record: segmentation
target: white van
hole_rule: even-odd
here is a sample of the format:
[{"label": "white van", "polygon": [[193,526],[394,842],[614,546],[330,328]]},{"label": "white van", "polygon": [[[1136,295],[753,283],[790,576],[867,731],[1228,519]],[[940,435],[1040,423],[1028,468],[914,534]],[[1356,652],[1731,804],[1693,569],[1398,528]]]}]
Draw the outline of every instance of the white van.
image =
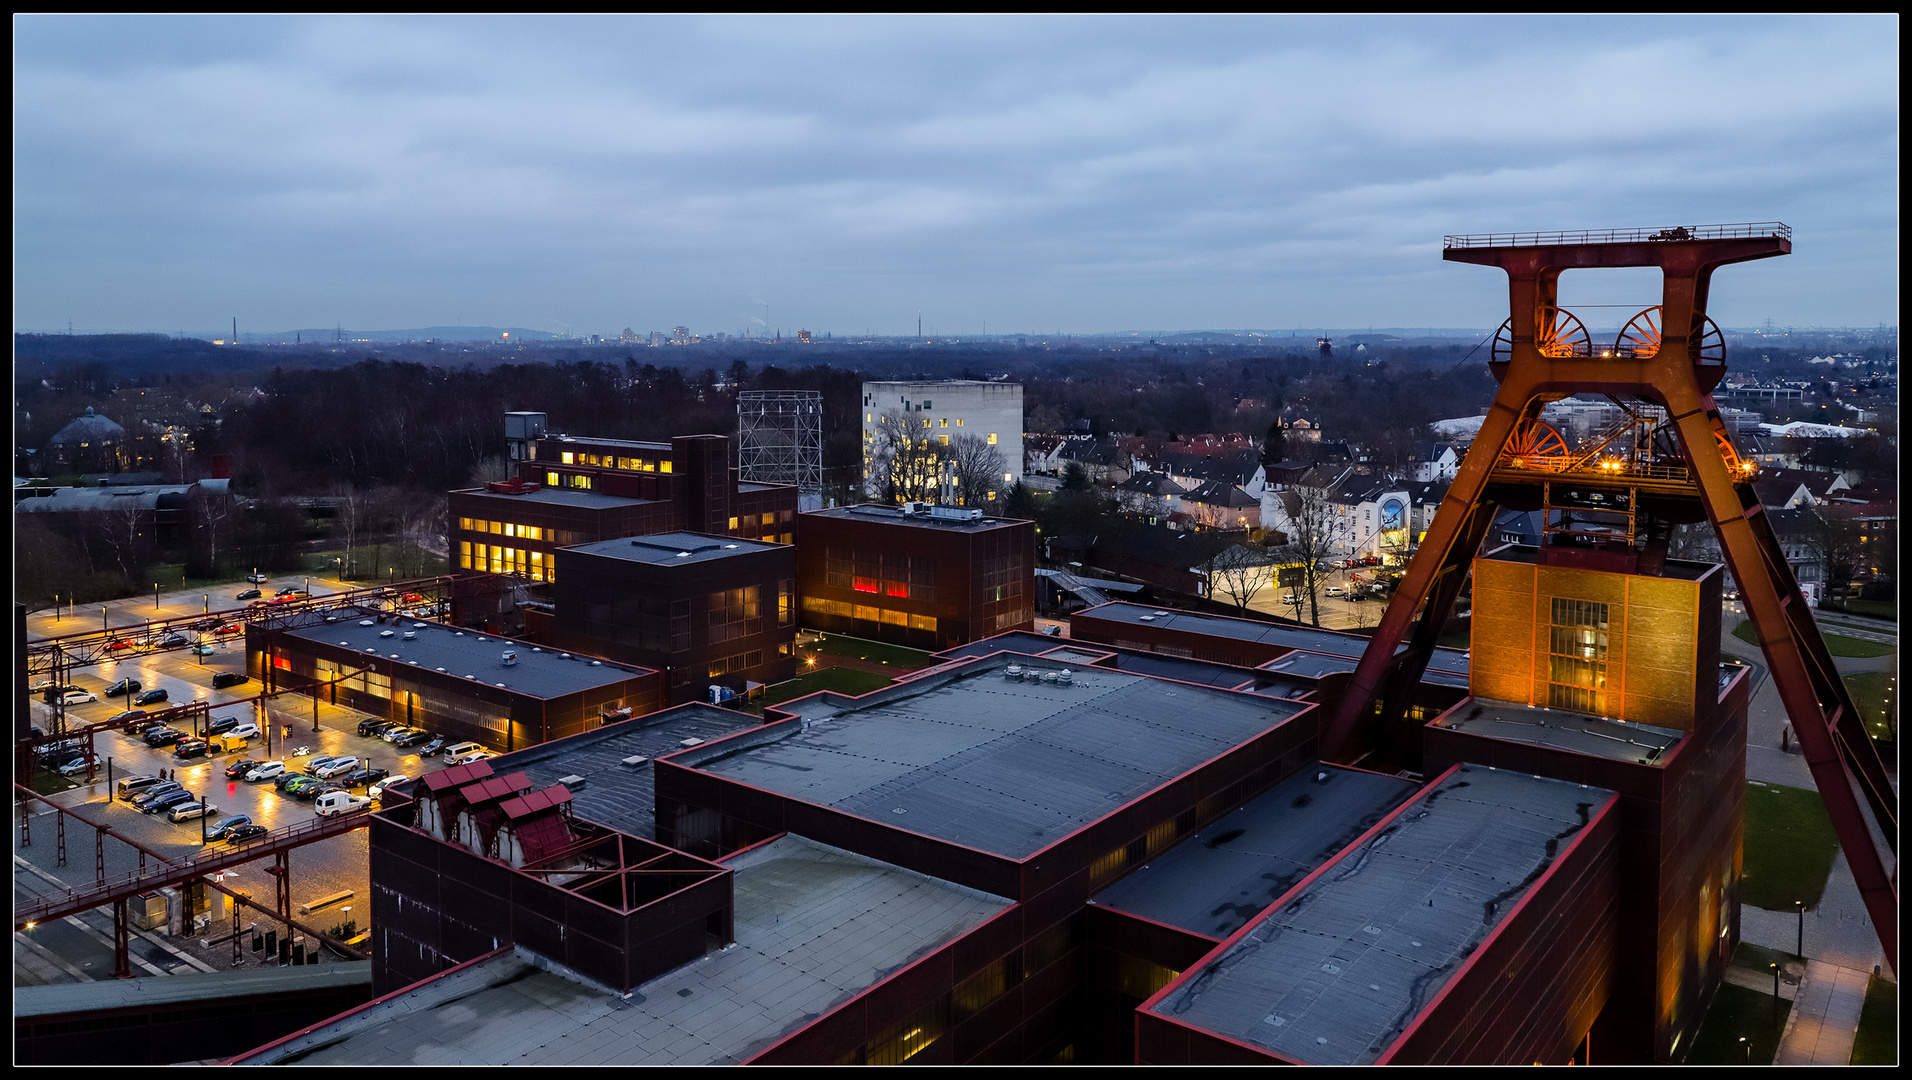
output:
[{"label": "white van", "polygon": [[473,755],[482,754],[485,749],[482,744],[475,742],[460,742],[447,747],[443,751],[443,758],[448,765],[464,764],[467,759],[474,759]]}]

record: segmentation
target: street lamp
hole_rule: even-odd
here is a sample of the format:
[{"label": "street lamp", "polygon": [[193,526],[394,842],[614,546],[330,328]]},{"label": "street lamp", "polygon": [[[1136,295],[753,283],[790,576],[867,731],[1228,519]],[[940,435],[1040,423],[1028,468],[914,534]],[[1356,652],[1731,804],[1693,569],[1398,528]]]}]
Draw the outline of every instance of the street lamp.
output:
[{"label": "street lamp", "polygon": [[1798,930],[1796,946],[1796,955],[1803,959],[1803,916],[1806,909],[1805,901],[1796,899],[1795,903],[1798,914]]},{"label": "street lamp", "polygon": [[1741,1036],[1738,1040],[1744,1050],[1745,1062],[1750,1065],[1750,1046],[1746,1036]]},{"label": "street lamp", "polygon": [[159,607],[159,597],[160,585],[156,582],[154,585],[154,602],[156,611]]},{"label": "street lamp", "polygon": [[1773,1023],[1776,1028],[1779,1022],[1780,980],[1779,964],[1770,962],[1769,966],[1773,976],[1773,1002],[1772,1011]]}]

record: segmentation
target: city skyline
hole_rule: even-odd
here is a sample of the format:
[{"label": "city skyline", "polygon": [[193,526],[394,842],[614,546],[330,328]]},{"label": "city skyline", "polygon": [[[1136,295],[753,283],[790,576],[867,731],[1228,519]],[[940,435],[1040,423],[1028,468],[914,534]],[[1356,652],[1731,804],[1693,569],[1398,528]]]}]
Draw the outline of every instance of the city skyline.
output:
[{"label": "city skyline", "polygon": [[[1782,220],[1794,227],[1795,257],[1746,269],[1713,315],[1724,326],[1897,324],[1897,17],[1804,18],[690,19],[16,18],[16,328],[130,329],[343,327],[518,326],[577,336],[663,329],[908,336],[920,315],[938,336],[1116,332],[1135,327],[1495,326],[1506,309],[1499,282],[1439,258],[1443,233]],[[1565,305],[1648,304],[1657,284],[1633,271],[1562,279]]]}]

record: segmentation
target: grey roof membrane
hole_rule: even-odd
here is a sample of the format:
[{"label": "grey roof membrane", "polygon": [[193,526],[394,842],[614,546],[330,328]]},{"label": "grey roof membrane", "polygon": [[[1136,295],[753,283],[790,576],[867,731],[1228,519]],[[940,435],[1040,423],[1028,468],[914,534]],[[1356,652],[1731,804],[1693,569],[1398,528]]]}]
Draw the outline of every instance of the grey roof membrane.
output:
[{"label": "grey roof membrane", "polygon": [[[440,624],[409,622],[380,624],[369,618],[340,617],[337,621],[287,631],[290,636],[349,649],[364,656],[436,671],[493,686],[502,685],[513,692],[539,698],[555,698],[648,674],[650,669],[582,658],[564,659],[561,653],[493,635],[457,630]],[[506,650],[516,653],[516,663],[507,667],[502,660]],[[414,630],[417,637],[407,641],[403,635]]]},{"label": "grey roof membrane", "polygon": [[[1249,620],[1114,601],[1081,613],[1097,618],[1301,649],[1359,659],[1367,647],[1369,638],[1308,627],[1261,623]],[[1428,670],[1464,675],[1468,672],[1467,654],[1454,649],[1436,648],[1429,660]]]},{"label": "grey roof membrane", "polygon": [[1307,707],[1299,702],[1193,687],[1096,668],[1072,668],[1074,686],[1056,686],[1008,679],[1004,670],[1020,658],[999,657],[971,662],[948,674],[926,676],[859,699],[820,698],[797,710],[807,719],[802,731],[701,763],[711,773],[912,831],[1012,858],[1024,858],[1194,767],[1281,723]]},{"label": "grey roof membrane", "polygon": [[248,1064],[680,1065],[737,1063],[752,1056],[895,971],[986,921],[1009,905],[1009,901],[791,835],[734,857],[735,944],[649,981],[627,998],[548,970],[522,951],[422,983],[418,988],[293,1040]]},{"label": "grey roof membrane", "polygon": [[[572,775],[585,779],[583,785],[570,784],[573,810],[579,817],[641,838],[654,839],[655,788],[653,766],[656,756],[683,749],[686,739],[709,741],[762,723],[756,716],[695,702],[504,755],[492,763],[496,775],[523,771],[540,791]],[[643,757],[642,763],[624,764],[632,757]]]},{"label": "grey roof membrane", "polygon": [[938,657],[949,659],[982,656],[1009,651],[1043,658],[1072,667],[1090,662],[1086,657],[1112,653],[1114,670],[1150,675],[1270,696],[1297,699],[1314,688],[1308,684],[1288,677],[1254,673],[1251,669],[1190,658],[1171,657],[1145,651],[1052,637],[1024,631],[1010,631],[939,653]]},{"label": "grey roof membrane", "polygon": [[193,971],[162,977],[106,980],[14,988],[15,1018],[59,1015],[76,1012],[146,1008],[195,1001],[208,1001],[338,989],[356,985],[371,986],[371,965],[369,961],[344,961],[284,968],[218,972]]},{"label": "grey roof membrane", "polygon": [[1418,786],[1407,779],[1314,763],[1129,874],[1091,899],[1097,905],[1118,909],[1220,940],[1226,938],[1415,793]]},{"label": "grey roof membrane", "polygon": [[[1358,665],[1358,656],[1332,655],[1297,649],[1261,666],[1260,670],[1273,672],[1316,681],[1329,674],[1354,672]],[[1431,660],[1430,665],[1423,673],[1421,682],[1467,689],[1470,684],[1464,665],[1461,674],[1437,669]]]},{"label": "grey roof membrane", "polygon": [[1553,857],[1614,795],[1601,789],[1476,766],[1466,766],[1417,797],[1376,838],[1344,852],[1295,897],[1251,922],[1248,931],[1164,996],[1149,1010],[1309,1065],[1374,1063],[1428,1005],[1551,863]]},{"label": "grey roof membrane", "polygon": [[915,515],[904,514],[900,507],[869,504],[830,508],[807,512],[807,516],[817,516],[950,531],[980,531],[998,527],[1022,524],[1022,520],[988,516],[975,520],[956,520],[931,517],[927,514]]},{"label": "grey roof membrane", "polygon": [[702,564],[736,555],[779,549],[782,545],[733,537],[722,537],[680,532],[613,539],[579,545],[565,550],[656,565]]},{"label": "grey roof membrane", "polygon": [[1608,759],[1646,764],[1662,764],[1669,750],[1685,736],[1682,731],[1576,713],[1477,698],[1452,713],[1439,718],[1430,725],[1487,737],[1559,749]]},{"label": "grey roof membrane", "polygon": [[577,507],[591,509],[611,509],[663,501],[613,496],[584,490],[543,486],[520,494],[492,492],[481,489],[459,491],[455,494],[496,500]]}]

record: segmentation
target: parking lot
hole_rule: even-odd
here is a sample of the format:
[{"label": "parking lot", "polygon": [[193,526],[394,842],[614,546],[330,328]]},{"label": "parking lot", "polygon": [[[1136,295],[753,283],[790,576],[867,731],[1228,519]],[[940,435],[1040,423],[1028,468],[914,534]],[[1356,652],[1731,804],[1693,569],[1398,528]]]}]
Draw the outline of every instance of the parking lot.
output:
[{"label": "parking lot", "polygon": [[[101,697],[99,701],[65,706],[68,729],[106,720],[129,707],[124,695],[106,699],[103,690],[124,678],[138,680],[143,690],[166,689],[167,701],[145,707],[148,713],[195,702],[209,703],[211,715],[259,724],[263,733],[245,748],[185,760],[126,731],[92,736],[100,767],[95,780],[52,795],[54,802],[170,858],[188,858],[201,850],[201,825],[196,819],[173,824],[166,813],[144,814],[122,800],[109,800],[108,768],[114,780],[164,771],[216,807],[210,819],[243,813],[271,830],[313,819],[314,804],[283,794],[271,782],[251,783],[225,777],[225,767],[239,760],[283,760],[290,770],[301,770],[313,756],[351,756],[396,775],[415,777],[442,767],[442,762],[356,732],[368,714],[289,693],[260,708],[258,679],[215,690],[214,674],[246,671],[242,636],[213,642],[210,655],[198,656],[184,649],[149,653],[134,650],[73,673],[67,681]],[[368,833],[360,830],[294,850],[290,855],[292,904],[300,920],[324,929],[351,918],[364,928],[369,914]],[[16,982],[30,960],[36,981],[111,977],[100,969],[98,928],[102,917],[110,935],[111,916],[97,911],[17,935],[16,950]],[[38,842],[23,848],[15,828],[16,899],[58,889],[56,881],[87,888],[95,880],[96,860],[91,830],[69,819],[66,823],[67,865],[59,866],[53,811],[40,809],[30,825]],[[134,949],[137,975],[198,968],[185,955],[229,967],[229,948],[202,949],[197,941],[230,930],[230,910],[221,899],[214,904],[219,925],[199,934],[162,940],[158,934],[145,934],[145,964]],[[223,874],[222,883],[269,904],[275,887],[265,861],[244,864]],[[138,857],[132,849],[108,840],[107,873],[130,871]],[[349,888],[353,897],[310,914],[298,915],[299,906]],[[31,705],[33,725],[52,731],[54,708],[36,697]],[[244,921],[263,921],[257,913],[246,913]]]}]

